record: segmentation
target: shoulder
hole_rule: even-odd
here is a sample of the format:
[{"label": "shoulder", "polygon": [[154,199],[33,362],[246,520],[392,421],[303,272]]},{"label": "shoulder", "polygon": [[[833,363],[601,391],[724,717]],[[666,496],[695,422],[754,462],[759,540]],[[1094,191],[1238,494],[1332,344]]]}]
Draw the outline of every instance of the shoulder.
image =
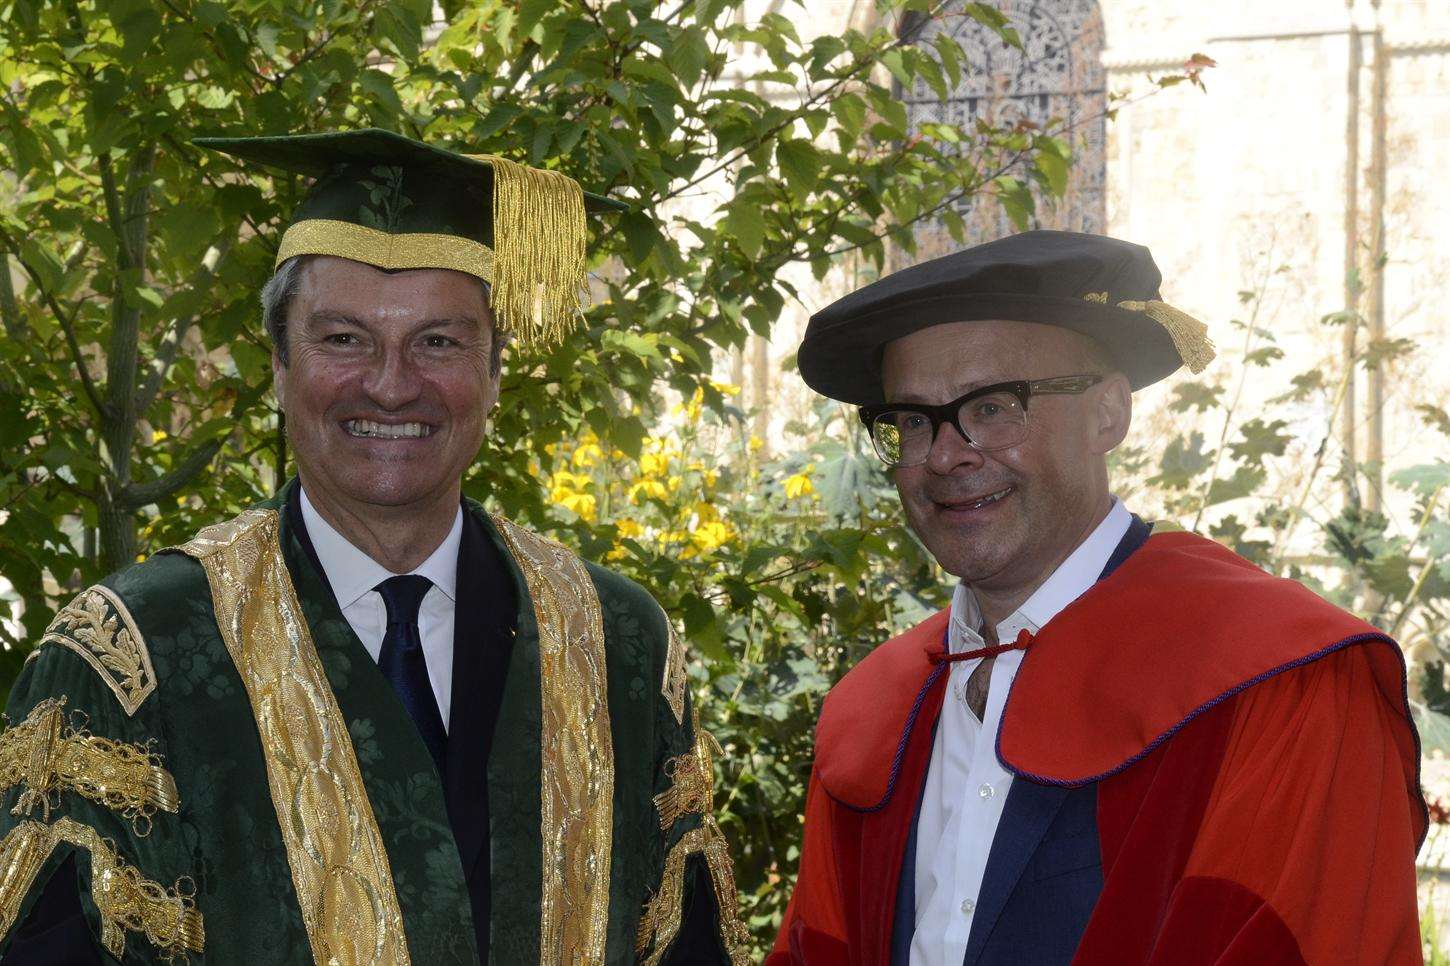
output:
[{"label": "shoulder", "polygon": [[159,555],[126,568],[76,594],[57,611],[27,660],[28,679],[44,691],[78,687],[86,676],[107,687],[128,717],[134,714],[154,692],[158,682],[152,659],[153,642],[185,599],[195,597],[208,598],[204,573],[194,562],[171,555]]},{"label": "shoulder", "polygon": [[1115,607],[1120,609],[1139,606],[1153,619],[1169,611],[1176,615],[1192,614],[1192,620],[1241,623],[1245,620],[1276,620],[1291,612],[1298,618],[1311,617],[1336,623],[1363,623],[1294,580],[1273,575],[1213,540],[1188,532],[1179,531],[1154,534],[1117,569],[1069,608]]}]

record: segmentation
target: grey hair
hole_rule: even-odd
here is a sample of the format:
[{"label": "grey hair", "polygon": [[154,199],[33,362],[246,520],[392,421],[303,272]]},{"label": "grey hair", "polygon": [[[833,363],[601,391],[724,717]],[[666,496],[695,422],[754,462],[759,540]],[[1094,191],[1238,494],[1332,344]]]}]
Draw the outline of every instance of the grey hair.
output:
[{"label": "grey hair", "polygon": [[[297,255],[285,260],[265,284],[260,293],[264,326],[283,367],[290,364],[286,329],[290,307],[299,290],[302,271],[311,255]],[[497,376],[500,370],[502,352],[509,340],[508,334],[500,330],[496,319],[490,341],[489,375]],[[489,298],[489,285],[479,279],[486,305]]]}]

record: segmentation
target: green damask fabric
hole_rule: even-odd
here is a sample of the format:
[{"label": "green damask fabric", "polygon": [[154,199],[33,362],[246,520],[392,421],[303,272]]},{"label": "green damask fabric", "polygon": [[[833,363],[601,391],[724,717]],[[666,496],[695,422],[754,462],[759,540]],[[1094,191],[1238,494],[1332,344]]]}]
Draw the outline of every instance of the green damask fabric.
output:
[{"label": "green damask fabric", "polygon": [[[150,747],[176,779],[179,813],[156,812],[145,836],[118,812],[65,792],[52,811],[97,829],[141,874],[165,887],[194,885],[196,906],[205,919],[205,950],[191,961],[217,964],[308,963],[312,956],[268,785],[261,744],[247,694],[218,631],[207,579],[199,562],[166,552],[107,579],[134,619],[153,661],[157,687],[131,716],[94,668],[72,650],[54,643],[43,644],[12,690],[7,712],[13,726],[45,698],[62,697],[91,734]],[[343,713],[389,859],[414,964],[477,963],[469,901],[437,771],[402,705],[348,624],[287,524],[284,492],[261,506],[281,511],[281,545],[323,668]],[[681,725],[661,694],[669,636],[664,615],[647,592],[618,575],[590,565],[604,618],[615,777],[610,909],[606,963],[632,963],[640,913],[661,880],[665,852],[700,819],[689,815],[663,833],[651,798],[670,786],[664,763],[693,747],[688,711]],[[540,828],[540,712],[538,631],[526,583],[481,507],[470,503],[510,565],[519,600],[518,630],[489,766],[492,881],[491,963],[513,965],[539,962]],[[127,932],[124,962],[153,962],[158,951],[139,933]],[[46,880],[69,852],[64,845],[50,858],[18,914],[21,923]],[[95,936],[100,934],[99,914],[90,899],[88,861],[78,867],[83,907]],[[0,836],[22,819],[9,814],[23,789],[17,785],[4,796]]]}]

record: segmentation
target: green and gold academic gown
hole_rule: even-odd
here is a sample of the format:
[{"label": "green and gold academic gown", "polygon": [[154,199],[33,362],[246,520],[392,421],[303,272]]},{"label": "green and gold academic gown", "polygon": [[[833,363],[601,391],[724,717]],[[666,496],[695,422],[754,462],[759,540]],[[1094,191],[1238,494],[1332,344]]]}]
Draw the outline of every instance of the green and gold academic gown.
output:
[{"label": "green and gold academic gown", "polygon": [[[75,876],[81,914],[98,949],[126,963],[177,957],[207,963],[469,964],[479,961],[468,884],[443,779],[397,696],[344,618],[285,508],[295,481],[278,496],[85,590],[56,614],[11,692],[0,752],[5,807],[0,816],[0,931],[8,945],[56,873]],[[641,587],[469,502],[465,521],[486,533],[512,580],[517,611],[488,759],[477,764],[487,784],[488,962],[499,964],[667,963],[682,960],[744,963],[747,956],[725,841],[712,814],[711,738],[693,727],[682,646],[657,603]],[[455,677],[455,704],[471,700]]]}]

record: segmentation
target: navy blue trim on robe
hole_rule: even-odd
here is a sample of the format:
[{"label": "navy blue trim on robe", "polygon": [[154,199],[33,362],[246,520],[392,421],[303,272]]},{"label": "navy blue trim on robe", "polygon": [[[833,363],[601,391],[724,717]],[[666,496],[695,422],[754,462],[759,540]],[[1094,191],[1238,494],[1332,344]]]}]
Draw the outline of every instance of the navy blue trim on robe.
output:
[{"label": "navy blue trim on robe", "polygon": [[[1042,785],[1018,776],[1013,781],[991,848],[974,914],[963,966],[1030,962],[1045,965],[1070,962],[1102,889],[1101,859],[1096,826],[1096,784],[1074,789]],[[915,925],[915,880],[919,817],[926,780],[924,776],[906,845],[892,923],[891,966],[908,966]],[[1134,514],[1128,529],[1097,579],[1104,579],[1146,543],[1152,527]]]}]

